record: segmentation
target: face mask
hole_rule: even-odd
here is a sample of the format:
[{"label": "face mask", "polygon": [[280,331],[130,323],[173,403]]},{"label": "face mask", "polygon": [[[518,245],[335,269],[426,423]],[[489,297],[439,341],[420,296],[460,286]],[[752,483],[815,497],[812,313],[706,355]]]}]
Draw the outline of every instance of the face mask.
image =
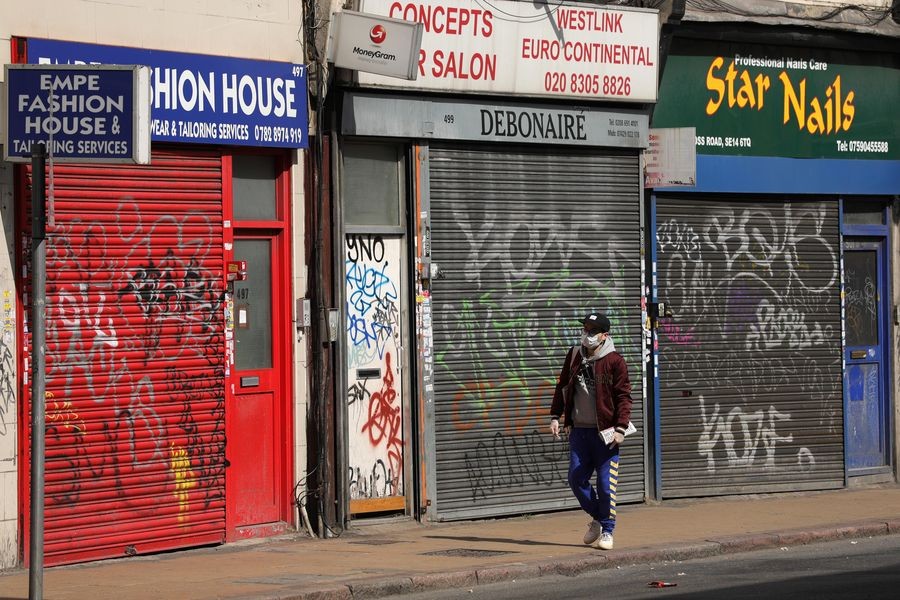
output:
[{"label": "face mask", "polygon": [[584,332],[581,339],[581,343],[586,349],[592,350],[598,347],[601,344],[600,337],[601,334],[590,335]]}]

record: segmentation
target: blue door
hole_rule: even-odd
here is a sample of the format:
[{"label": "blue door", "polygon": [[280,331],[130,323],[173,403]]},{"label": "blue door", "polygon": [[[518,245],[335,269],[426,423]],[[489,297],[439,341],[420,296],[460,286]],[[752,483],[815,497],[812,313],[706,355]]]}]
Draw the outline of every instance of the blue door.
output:
[{"label": "blue door", "polygon": [[885,303],[888,297],[883,274],[884,242],[875,240],[844,240],[845,322],[846,339],[845,354],[845,408],[847,440],[847,466],[849,475],[863,475],[888,465],[886,394],[888,383],[885,376],[887,366],[885,351]]}]

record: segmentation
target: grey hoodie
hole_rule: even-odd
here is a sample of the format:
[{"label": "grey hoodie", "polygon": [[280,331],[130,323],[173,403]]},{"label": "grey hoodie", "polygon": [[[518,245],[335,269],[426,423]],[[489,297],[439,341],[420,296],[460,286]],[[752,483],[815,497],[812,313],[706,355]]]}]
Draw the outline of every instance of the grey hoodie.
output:
[{"label": "grey hoodie", "polygon": [[593,377],[593,363],[610,353],[616,350],[611,336],[588,356],[585,355],[583,346],[578,349],[584,361],[576,376],[573,401],[572,419],[575,427],[585,427],[596,428],[597,418],[597,413],[595,401],[595,383]]}]

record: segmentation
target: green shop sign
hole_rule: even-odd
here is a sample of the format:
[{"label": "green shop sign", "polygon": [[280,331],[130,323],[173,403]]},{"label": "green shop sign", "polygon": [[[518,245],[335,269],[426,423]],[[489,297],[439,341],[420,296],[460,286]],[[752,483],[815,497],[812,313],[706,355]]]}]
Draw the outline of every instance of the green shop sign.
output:
[{"label": "green shop sign", "polygon": [[809,158],[900,160],[900,69],[895,55],[742,44],[721,44],[697,41],[681,41],[668,57],[652,122],[652,128],[696,127],[697,154]]}]

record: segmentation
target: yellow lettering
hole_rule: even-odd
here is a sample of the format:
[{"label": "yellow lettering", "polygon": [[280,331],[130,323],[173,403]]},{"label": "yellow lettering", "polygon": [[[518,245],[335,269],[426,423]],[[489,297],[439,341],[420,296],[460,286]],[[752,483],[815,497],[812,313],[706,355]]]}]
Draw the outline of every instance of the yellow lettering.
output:
[{"label": "yellow lettering", "polygon": [[720,69],[725,61],[722,57],[717,57],[713,59],[707,74],[706,85],[708,90],[716,93],[717,99],[710,99],[706,106],[706,114],[710,116],[716,113],[724,97],[725,85],[723,81],[714,75],[714,70]]},{"label": "yellow lettering", "polygon": [[[834,97],[833,101],[834,111],[834,128],[835,132],[841,131],[841,80],[840,75],[837,75],[833,83],[829,88],[828,93],[830,94],[832,87],[834,90]],[[831,129],[831,125],[829,122],[829,130]]]},{"label": "yellow lettering", "polygon": [[735,103],[734,86],[734,81],[738,72],[734,68],[734,63],[732,60],[729,64],[725,79],[728,83],[728,106],[733,107]]},{"label": "yellow lettering", "polygon": [[748,71],[745,70],[741,72],[740,76],[742,83],[737,95],[737,103],[740,108],[743,108],[748,105],[752,108],[756,105],[751,78]]},{"label": "yellow lettering", "polygon": [[759,73],[756,78],[758,103],[757,110],[762,110],[764,103],[764,97],[765,93],[770,87],[770,78],[766,75]]},{"label": "yellow lettering", "polygon": [[841,123],[844,130],[849,130],[853,121],[855,114],[855,108],[853,104],[853,101],[855,97],[855,92],[851,90],[848,93],[842,106],[842,110],[844,117]]},{"label": "yellow lettering", "polygon": [[820,133],[824,133],[825,127],[822,111],[819,99],[814,97],[810,102],[811,112],[807,122],[807,129],[811,134]]},{"label": "yellow lettering", "polygon": [[802,79],[800,83],[800,98],[798,99],[788,75],[783,71],[779,74],[779,78],[782,82],[784,87],[783,120],[783,124],[787,124],[790,119],[790,110],[792,107],[797,119],[798,129],[803,129],[805,124],[805,102],[806,78]]}]

